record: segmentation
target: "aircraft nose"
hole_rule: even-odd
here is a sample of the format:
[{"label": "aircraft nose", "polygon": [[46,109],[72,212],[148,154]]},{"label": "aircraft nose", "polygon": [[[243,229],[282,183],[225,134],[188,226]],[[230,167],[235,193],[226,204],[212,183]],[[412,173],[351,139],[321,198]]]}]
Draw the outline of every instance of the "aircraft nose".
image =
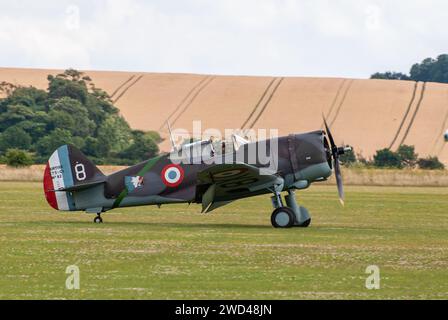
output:
[{"label": "aircraft nose", "polygon": [[296,145],[295,149],[298,161],[304,166],[306,166],[328,162],[331,160],[331,150],[328,142],[322,130],[313,132],[302,134],[295,135]]}]

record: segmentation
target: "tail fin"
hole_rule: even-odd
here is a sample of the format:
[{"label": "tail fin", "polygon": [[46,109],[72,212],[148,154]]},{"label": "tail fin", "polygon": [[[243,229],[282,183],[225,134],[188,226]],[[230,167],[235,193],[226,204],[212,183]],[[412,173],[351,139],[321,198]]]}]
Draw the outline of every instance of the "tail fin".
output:
[{"label": "tail fin", "polygon": [[65,211],[74,211],[76,208],[73,198],[72,191],[77,190],[101,183],[105,181],[105,177],[101,171],[79,150],[73,146],[69,145],[65,145],[60,147],[53,153],[48,161],[45,169],[43,182],[45,195],[48,203],[55,209]]}]

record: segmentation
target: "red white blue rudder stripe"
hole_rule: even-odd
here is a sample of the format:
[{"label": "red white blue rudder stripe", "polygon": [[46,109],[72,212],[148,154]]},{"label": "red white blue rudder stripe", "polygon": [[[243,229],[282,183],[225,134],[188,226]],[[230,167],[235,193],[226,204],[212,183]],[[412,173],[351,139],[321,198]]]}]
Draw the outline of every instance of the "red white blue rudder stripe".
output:
[{"label": "red white blue rudder stripe", "polygon": [[51,156],[46,166],[44,174],[44,181],[43,179],[45,195],[48,203],[55,209],[63,211],[71,211],[75,210],[75,204],[71,192],[61,191],[56,191],[58,190],[72,187],[74,184],[72,170],[69,157],[69,147],[65,145],[56,150]]}]

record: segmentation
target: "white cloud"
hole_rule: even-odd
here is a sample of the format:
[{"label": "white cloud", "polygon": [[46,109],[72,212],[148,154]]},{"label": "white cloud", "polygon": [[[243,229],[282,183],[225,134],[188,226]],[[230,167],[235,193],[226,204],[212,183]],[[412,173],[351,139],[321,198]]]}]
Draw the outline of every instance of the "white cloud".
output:
[{"label": "white cloud", "polygon": [[[2,53],[0,53],[0,61],[7,64],[3,65],[6,66],[56,67],[60,68],[72,63],[80,68],[90,68],[90,56],[88,50],[83,45],[71,37],[67,35],[66,31],[56,28],[54,24],[44,21],[40,22],[38,26],[27,19],[19,18],[2,17],[0,21],[0,43],[2,43]],[[9,55],[8,59],[2,58],[2,54]]]},{"label": "white cloud", "polygon": [[38,2],[24,1],[4,5],[0,14],[0,60],[3,66],[40,67],[127,70],[145,71],[244,74],[368,77],[372,72],[387,70],[407,71],[411,64],[426,57],[448,52],[447,33],[445,26],[445,14],[448,10],[448,3],[443,0],[339,0],[218,0],[146,1],[140,0],[62,1],[55,5],[53,1],[46,0]]},{"label": "white cloud", "polygon": [[382,12],[381,8],[376,5],[368,5],[365,10],[365,25],[368,30],[373,31],[380,30],[382,27],[383,22],[382,19]]}]

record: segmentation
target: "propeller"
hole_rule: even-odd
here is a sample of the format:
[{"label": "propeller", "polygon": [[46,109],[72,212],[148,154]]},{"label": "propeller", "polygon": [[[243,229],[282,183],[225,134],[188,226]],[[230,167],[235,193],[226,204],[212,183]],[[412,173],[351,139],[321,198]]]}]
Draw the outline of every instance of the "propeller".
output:
[{"label": "propeller", "polygon": [[339,147],[335,144],[334,140],[328,125],[326,121],[325,117],[323,117],[325,127],[330,143],[331,152],[334,163],[334,167],[336,180],[338,191],[339,196],[339,200],[342,206],[344,206],[344,201],[345,197],[342,179],[341,171],[340,167],[339,156],[343,154],[347,151],[351,150],[351,148]]}]

